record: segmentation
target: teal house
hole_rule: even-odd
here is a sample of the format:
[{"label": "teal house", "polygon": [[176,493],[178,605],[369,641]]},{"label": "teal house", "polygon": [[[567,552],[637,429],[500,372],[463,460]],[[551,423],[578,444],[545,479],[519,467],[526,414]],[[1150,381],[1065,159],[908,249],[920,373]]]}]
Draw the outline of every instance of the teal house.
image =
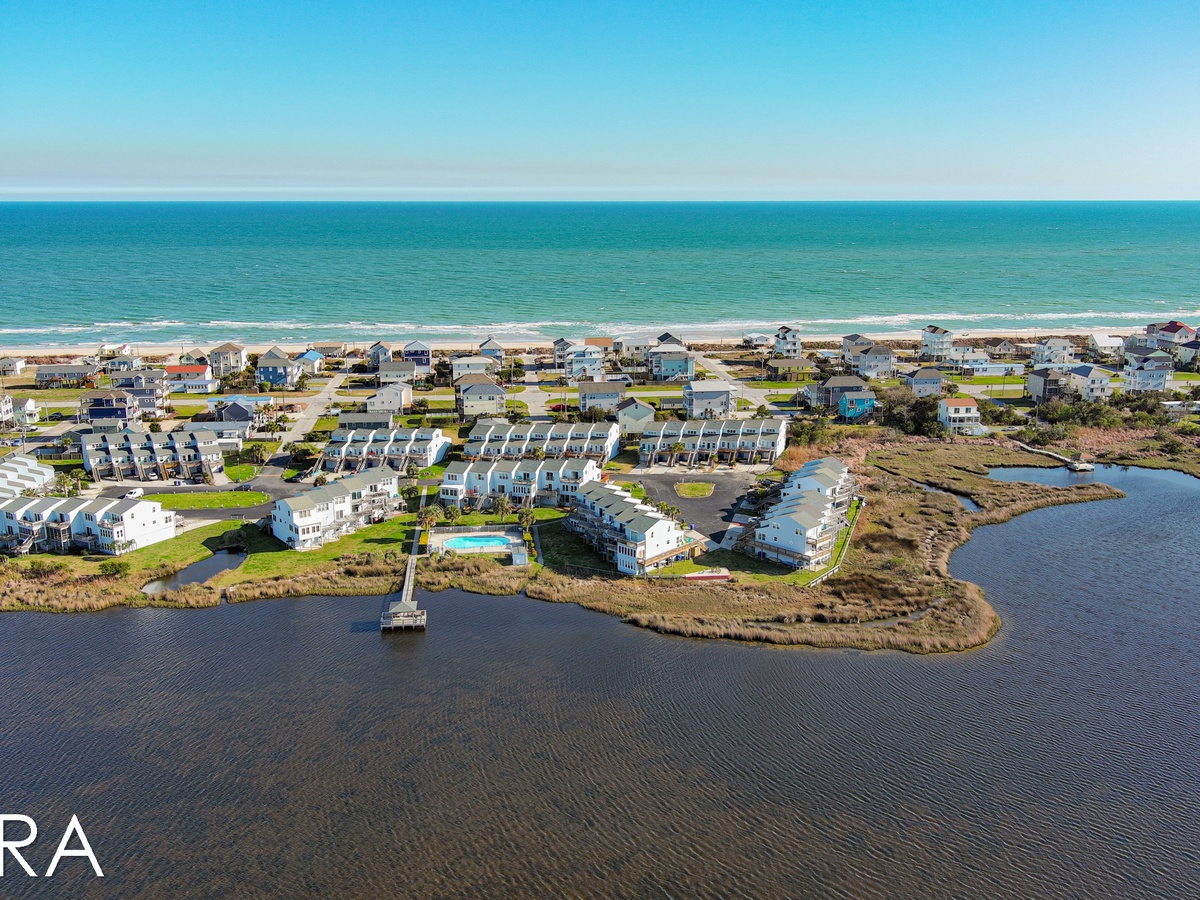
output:
[{"label": "teal house", "polygon": [[868,390],[847,392],[841,395],[838,402],[838,410],[840,418],[851,423],[867,419],[874,412],[876,405],[876,396],[874,392]]}]

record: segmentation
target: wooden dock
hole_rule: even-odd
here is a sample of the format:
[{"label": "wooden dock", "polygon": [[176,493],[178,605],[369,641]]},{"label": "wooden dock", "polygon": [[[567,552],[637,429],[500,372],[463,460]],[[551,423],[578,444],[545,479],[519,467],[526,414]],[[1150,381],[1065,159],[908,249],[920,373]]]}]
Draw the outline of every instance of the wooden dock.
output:
[{"label": "wooden dock", "polygon": [[415,589],[417,556],[420,531],[418,527],[407,564],[403,587],[398,599],[393,594],[385,597],[380,619],[380,631],[398,630],[425,630],[427,622],[427,612],[418,608],[413,598]]}]

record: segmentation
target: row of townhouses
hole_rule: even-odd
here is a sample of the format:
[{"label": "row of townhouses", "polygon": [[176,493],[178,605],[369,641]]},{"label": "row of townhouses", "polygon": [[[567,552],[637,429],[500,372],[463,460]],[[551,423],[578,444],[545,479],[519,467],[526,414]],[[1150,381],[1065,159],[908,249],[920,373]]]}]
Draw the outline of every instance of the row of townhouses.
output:
[{"label": "row of townhouses", "polygon": [[129,479],[141,480],[208,477],[224,470],[222,445],[229,446],[228,441],[210,429],[188,429],[167,433],[153,433],[141,428],[126,428],[121,431],[83,434],[79,438],[84,469],[95,479],[112,478],[119,481]]},{"label": "row of townhouses", "polygon": [[808,463],[788,476],[777,499],[753,526],[752,539],[742,545],[745,552],[755,557],[772,560],[799,569],[820,569],[830,564],[839,533],[845,526],[856,488],[856,481],[846,464],[833,457],[825,457]]},{"label": "row of townhouses", "polygon": [[621,573],[631,575],[644,575],[674,562],[691,558],[703,551],[702,543],[692,538],[679,524],[615,485],[595,481],[582,486],[575,496],[576,506],[567,520],[567,527],[614,564]]},{"label": "row of townhouses", "polygon": [[415,428],[393,427],[389,424],[382,427],[340,427],[333,432],[320,457],[319,466],[329,471],[354,470],[384,465],[403,472],[411,462],[423,469],[442,461],[453,442],[438,427],[419,427]]},{"label": "row of townhouses", "polygon": [[780,419],[709,419],[681,421],[675,420],[647,423],[643,428],[639,442],[639,459],[644,464],[673,464],[681,462],[690,465],[712,462],[772,462],[785,451],[787,438],[787,421]]},{"label": "row of townhouses", "polygon": [[439,501],[445,506],[486,505],[487,500],[506,495],[518,506],[549,505],[566,506],[573,502],[582,486],[600,479],[601,469],[594,459],[520,460],[485,459],[470,462],[456,461],[446,467],[439,493]]},{"label": "row of townhouses", "polygon": [[294,550],[311,550],[356,531],[363,526],[385,520],[396,511],[400,475],[389,467],[378,467],[344,477],[291,498],[274,501],[270,518],[270,528],[273,536]]},{"label": "row of townhouses", "polygon": [[468,459],[516,459],[529,458],[539,455],[549,458],[576,457],[589,457],[605,462],[617,455],[620,450],[620,429],[616,423],[536,423],[515,425],[501,419],[481,419],[472,427],[462,453]]},{"label": "row of townhouses", "polygon": [[162,509],[161,504],[152,501],[46,497],[40,498],[16,497],[0,502],[0,538],[8,549],[22,554],[30,552],[64,552],[74,546],[95,552],[117,555],[172,538],[176,535],[176,522],[173,512]]},{"label": "row of townhouses", "polygon": [[21,495],[27,491],[34,492],[45,490],[53,483],[55,476],[54,469],[50,466],[39,462],[31,456],[20,454],[11,454],[0,458],[0,499],[10,499]]}]

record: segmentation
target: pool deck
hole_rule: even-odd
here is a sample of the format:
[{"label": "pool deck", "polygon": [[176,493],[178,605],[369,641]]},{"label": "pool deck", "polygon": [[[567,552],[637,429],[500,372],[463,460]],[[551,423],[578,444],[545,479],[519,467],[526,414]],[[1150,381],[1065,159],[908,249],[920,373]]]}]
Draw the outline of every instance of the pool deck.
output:
[{"label": "pool deck", "polygon": [[445,548],[446,542],[459,537],[499,537],[507,539],[508,543],[507,547],[487,546],[447,548],[461,554],[492,553],[509,553],[515,548],[523,548],[524,539],[523,530],[519,525],[495,526],[463,526],[439,527],[432,529],[429,533],[427,552],[431,556],[440,555]]}]

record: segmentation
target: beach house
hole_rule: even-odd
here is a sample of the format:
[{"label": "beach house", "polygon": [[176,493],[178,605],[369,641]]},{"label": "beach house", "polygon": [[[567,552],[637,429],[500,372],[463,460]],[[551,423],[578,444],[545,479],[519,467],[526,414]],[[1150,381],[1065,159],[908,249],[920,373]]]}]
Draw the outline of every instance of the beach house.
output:
[{"label": "beach house", "polygon": [[652,348],[648,354],[650,378],[655,381],[692,381],[695,377],[695,361],[693,355],[677,344],[664,344]]},{"label": "beach house", "polygon": [[775,381],[797,382],[805,379],[815,371],[815,364],[810,360],[802,357],[794,358],[777,358],[766,360],[765,366],[768,380]]},{"label": "beach house", "polygon": [[614,352],[618,357],[636,362],[645,361],[652,345],[651,339],[645,337],[627,337],[614,340]]},{"label": "beach house", "polygon": [[300,367],[302,372],[310,376],[314,376],[323,370],[324,366],[324,356],[318,351],[314,349],[308,349],[297,356],[295,363]]},{"label": "beach house", "polygon": [[497,341],[489,335],[488,339],[481,343],[479,347],[479,355],[494,360],[498,363],[502,363],[504,356],[504,347]]},{"label": "beach house", "polygon": [[27,362],[25,358],[17,357],[5,357],[0,359],[0,377],[10,377],[22,374],[27,366]]},{"label": "beach house", "polygon": [[295,497],[274,501],[270,518],[271,533],[290,548],[298,550],[311,550],[356,531],[368,524],[383,521],[394,512],[399,494],[399,474],[388,467],[377,467],[336,480]]},{"label": "beach house", "polygon": [[1070,392],[1078,395],[1085,400],[1095,402],[1103,402],[1112,397],[1115,387],[1113,379],[1114,375],[1112,371],[1096,365],[1087,364],[1074,367],[1067,371],[1069,388]]},{"label": "beach house", "polygon": [[653,406],[635,397],[629,397],[616,406],[617,422],[622,436],[640,436],[646,424],[654,422],[656,412]]},{"label": "beach house", "polygon": [[829,376],[821,383],[811,383],[805,386],[801,393],[801,398],[811,409],[837,409],[841,394],[849,392],[867,391],[871,388],[868,383],[858,376],[850,375]]},{"label": "beach house", "polygon": [[1018,350],[1017,345],[1007,338],[999,337],[985,337],[978,340],[979,346],[993,358],[1009,358],[1016,354]]},{"label": "beach house", "polygon": [[793,326],[783,325],[777,329],[774,340],[774,352],[777,357],[788,358],[799,358],[802,354],[802,342],[799,330]]},{"label": "beach house", "polygon": [[80,415],[82,420],[92,425],[95,430],[104,429],[118,431],[141,421],[142,411],[138,400],[126,391],[120,390],[105,390],[85,393],[80,400]]},{"label": "beach house", "polygon": [[433,351],[431,345],[421,340],[413,340],[404,345],[401,354],[403,360],[414,364],[417,375],[430,375],[433,370]]},{"label": "beach house", "polygon": [[386,361],[379,364],[376,373],[376,383],[381,387],[402,383],[412,384],[417,380],[416,363],[406,361]]},{"label": "beach house", "polygon": [[890,348],[877,344],[863,348],[853,360],[853,365],[856,373],[861,377],[867,379],[886,379],[894,377],[897,371],[895,352]]},{"label": "beach house", "polygon": [[165,366],[165,378],[163,384],[165,390],[170,393],[205,394],[215,393],[220,387],[219,381],[213,378],[210,366],[206,364],[182,364]]},{"label": "beach house", "polygon": [[310,348],[316,351],[326,360],[341,359],[345,357],[347,349],[346,343],[334,341],[332,342],[314,342]]},{"label": "beach house", "polygon": [[156,501],[48,497],[37,499],[21,497],[0,502],[0,540],[15,552],[65,552],[73,546],[110,555],[118,555],[155,544],[174,537],[176,533],[175,514]]},{"label": "beach house", "polygon": [[590,545],[607,560],[613,562],[620,573],[631,575],[644,575],[666,565],[696,556],[703,551],[703,545],[681,528],[679,524],[647,504],[633,498],[629,492],[612,484],[591,482],[581,487],[575,496],[576,506],[567,520],[567,527]]},{"label": "beach house", "polygon": [[143,415],[153,417],[161,417],[165,415],[168,395],[167,386],[167,373],[164,369],[145,368],[116,374],[110,377],[112,388],[123,390],[137,399]]},{"label": "beach house", "polygon": [[619,382],[589,381],[580,381],[579,386],[579,407],[581,412],[587,412],[593,409],[601,409],[614,414],[625,397],[625,386]]},{"label": "beach house", "polygon": [[41,365],[36,368],[35,377],[35,386],[39,388],[78,388],[94,386],[100,372],[99,366],[89,364],[64,364],[62,365]]},{"label": "beach house", "polygon": [[840,395],[837,408],[839,420],[851,424],[863,423],[870,419],[875,410],[877,400],[875,392],[870,390],[845,392]]},{"label": "beach house", "polygon": [[437,499],[444,506],[485,505],[496,497],[507,495],[516,506],[566,506],[571,504],[582,486],[601,479],[601,468],[594,459],[525,459],[519,460],[482,459],[467,462],[455,461],[446,466]]},{"label": "beach house", "polygon": [[702,381],[693,381],[686,384],[683,390],[684,409],[688,419],[721,419],[732,418],[737,410],[737,400],[738,390],[734,385],[717,379]]},{"label": "beach house", "polygon": [[938,409],[938,422],[951,433],[957,435],[979,436],[986,432],[982,422],[977,400],[973,398],[956,397],[940,399]]},{"label": "beach house", "polygon": [[1143,356],[1127,357],[1124,365],[1121,370],[1120,385],[1123,392],[1128,394],[1166,391],[1174,375],[1174,360],[1170,353],[1162,350],[1156,350]]},{"label": "beach house", "polygon": [[367,358],[371,367],[377,371],[383,363],[388,363],[393,361],[393,352],[391,346],[381,341],[377,341],[367,350]]},{"label": "beach house", "polygon": [[457,357],[451,360],[452,380],[456,381],[466,375],[490,375],[497,370],[498,364],[496,360],[486,357],[473,355]]},{"label": "beach house", "polygon": [[1071,393],[1070,379],[1062,369],[1042,367],[1031,371],[1027,379],[1027,389],[1032,399],[1037,403],[1044,403],[1050,400]]},{"label": "beach house", "polygon": [[903,376],[905,384],[913,393],[918,398],[930,396],[940,396],[944,388],[945,378],[939,370],[931,367],[922,367]]},{"label": "beach house", "polygon": [[14,423],[19,426],[37,425],[41,418],[41,410],[30,396],[14,396],[12,400],[12,413]]},{"label": "beach house", "polygon": [[840,349],[839,354],[842,360],[847,363],[851,363],[861,350],[866,347],[872,345],[874,341],[858,333],[842,336],[840,343]]},{"label": "beach house", "polygon": [[1158,347],[1170,352],[1182,344],[1197,338],[1197,330],[1175,319],[1168,322],[1154,323],[1146,327],[1146,334],[1156,339]]},{"label": "beach house", "polygon": [[227,376],[240,374],[246,369],[248,362],[246,350],[243,346],[229,341],[214,348],[209,354],[209,363],[213,376],[219,379]]},{"label": "beach house", "polygon": [[954,345],[954,333],[937,325],[929,325],[924,328],[921,334],[921,342],[920,357],[939,362],[948,356]]},{"label": "beach house", "polygon": [[1123,355],[1123,339],[1106,334],[1094,333],[1089,336],[1088,343],[1089,354],[1095,359],[1104,360],[1114,360]]},{"label": "beach house", "polygon": [[302,368],[289,357],[281,348],[274,346],[257,359],[255,373],[257,382],[261,384],[265,383],[273,388],[289,389],[296,387],[303,372]]},{"label": "beach house", "polygon": [[456,410],[462,418],[485,416],[489,417],[506,415],[506,390],[487,374],[469,373],[456,378],[454,385]]},{"label": "beach house", "polygon": [[1048,367],[1071,366],[1075,361],[1075,347],[1070,340],[1063,338],[1049,338],[1038,342],[1033,349],[1031,363],[1035,367]]},{"label": "beach house", "polygon": [[397,382],[383,387],[365,401],[366,409],[370,412],[386,411],[395,414],[403,413],[412,407],[413,399],[413,390],[411,385],[403,382]]},{"label": "beach house", "polygon": [[1181,366],[1191,366],[1200,352],[1200,340],[1193,340],[1179,346],[1176,358]]}]

